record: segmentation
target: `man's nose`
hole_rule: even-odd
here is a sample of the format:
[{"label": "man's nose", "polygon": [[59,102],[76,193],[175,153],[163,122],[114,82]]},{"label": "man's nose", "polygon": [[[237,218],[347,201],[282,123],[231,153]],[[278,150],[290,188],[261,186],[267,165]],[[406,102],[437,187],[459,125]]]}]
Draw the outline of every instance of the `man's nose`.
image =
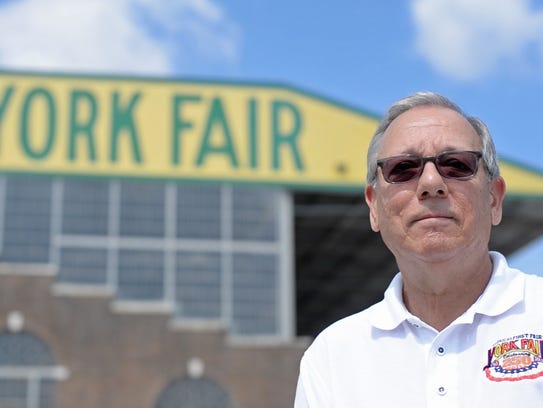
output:
[{"label": "man's nose", "polygon": [[446,197],[448,193],[447,185],[442,175],[439,173],[435,164],[431,162],[427,162],[424,166],[418,182],[417,191],[417,196],[422,199],[433,197]]}]

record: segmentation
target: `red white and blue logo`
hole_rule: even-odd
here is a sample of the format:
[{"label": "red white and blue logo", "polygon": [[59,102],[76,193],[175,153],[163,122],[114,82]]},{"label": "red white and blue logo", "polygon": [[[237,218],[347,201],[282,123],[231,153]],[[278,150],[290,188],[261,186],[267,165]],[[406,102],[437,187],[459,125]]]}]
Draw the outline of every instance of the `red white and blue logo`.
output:
[{"label": "red white and blue logo", "polygon": [[492,381],[517,381],[537,378],[543,376],[543,335],[537,334],[522,334],[497,341],[488,351],[488,359],[487,364],[483,369],[488,379]]}]

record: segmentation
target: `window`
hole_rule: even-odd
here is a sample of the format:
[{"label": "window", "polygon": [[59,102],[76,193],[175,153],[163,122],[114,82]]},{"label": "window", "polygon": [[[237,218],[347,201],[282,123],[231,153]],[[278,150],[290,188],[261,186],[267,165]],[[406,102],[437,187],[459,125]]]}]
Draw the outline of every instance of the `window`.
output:
[{"label": "window", "polygon": [[120,207],[120,236],[151,237],[164,237],[164,217],[165,195],[163,183],[137,182],[124,182],[121,184]]},{"label": "window", "polygon": [[177,314],[179,317],[196,318],[208,318],[219,319],[221,316],[221,289],[222,285],[221,266],[221,258],[219,252],[189,251],[182,251],[177,254],[176,261],[176,296]]},{"label": "window", "polygon": [[101,284],[105,285],[107,282],[107,251],[103,249],[87,248],[65,247],[60,251],[59,272],[57,279],[64,282],[78,284]]},{"label": "window", "polygon": [[234,332],[241,334],[272,334],[278,331],[276,315],[277,315],[278,299],[276,295],[278,291],[278,277],[276,261],[276,256],[272,255],[250,254],[235,254],[233,271],[233,312]]},{"label": "window", "polygon": [[123,249],[119,253],[118,284],[118,296],[123,299],[140,300],[158,300],[164,298],[164,258],[163,253],[159,251],[137,250],[127,250]]},{"label": "window", "polygon": [[165,305],[178,323],[222,325],[234,335],[290,337],[292,331],[287,320],[292,315],[289,284],[292,279],[290,233],[290,197],[284,190],[212,184],[170,183],[151,181],[56,179],[24,177],[2,177],[0,183],[0,262],[40,263],[58,266],[57,283],[69,289],[81,285],[115,294],[116,301],[138,303],[138,309]]},{"label": "window", "polygon": [[249,188],[235,187],[233,195],[233,235],[234,239],[239,240],[276,241],[278,234],[278,207],[275,195],[276,191],[256,188]]},{"label": "window", "polygon": [[177,237],[182,238],[192,238],[219,239],[221,236],[221,189],[217,186],[184,184],[180,184],[177,188],[177,193],[176,197],[177,201]]},{"label": "window", "polygon": [[107,235],[108,225],[108,202],[109,192],[108,183],[101,181],[73,180],[66,180],[63,182],[62,219],[62,233],[67,234],[81,234],[99,236]]},{"label": "window", "polygon": [[3,190],[4,200],[3,233],[1,262],[49,263],[50,247],[51,190],[51,181],[45,178],[13,177],[5,186]]},{"label": "window", "polygon": [[47,346],[39,339],[28,333],[24,332],[0,332],[0,407],[43,408],[54,408],[55,381],[64,379],[67,375],[66,370],[61,367],[55,366]]}]

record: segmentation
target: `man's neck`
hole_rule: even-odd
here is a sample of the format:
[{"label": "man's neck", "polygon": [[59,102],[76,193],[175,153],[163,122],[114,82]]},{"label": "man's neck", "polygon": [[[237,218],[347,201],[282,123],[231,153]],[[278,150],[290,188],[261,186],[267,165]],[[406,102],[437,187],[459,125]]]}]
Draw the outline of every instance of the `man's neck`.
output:
[{"label": "man's neck", "polygon": [[403,287],[403,298],[405,306],[411,313],[439,331],[443,330],[473,305],[485,289],[492,274],[492,263],[488,254],[483,260],[479,259],[475,262],[459,261],[454,263],[440,264],[431,264],[409,265],[408,269],[402,269]]}]

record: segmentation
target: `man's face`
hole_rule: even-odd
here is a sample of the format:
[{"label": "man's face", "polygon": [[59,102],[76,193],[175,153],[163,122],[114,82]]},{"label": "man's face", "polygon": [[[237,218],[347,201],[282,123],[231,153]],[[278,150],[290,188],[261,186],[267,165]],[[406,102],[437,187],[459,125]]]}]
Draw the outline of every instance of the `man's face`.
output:
[{"label": "man's face", "polygon": [[[500,223],[505,186],[502,178],[498,177],[489,182],[481,158],[476,176],[466,180],[457,180],[442,177],[432,162],[427,162],[420,177],[402,184],[390,184],[385,181],[379,167],[376,186],[366,186],[366,200],[370,208],[370,221],[373,231],[380,231],[385,243],[398,260],[414,258],[428,262],[441,262],[471,251],[477,253],[487,250],[491,226]],[[469,122],[453,110],[432,106],[421,106],[403,113],[393,121],[385,133],[378,155],[379,159],[405,154],[418,154],[422,156],[435,156],[444,151],[481,151],[480,139]]]}]

